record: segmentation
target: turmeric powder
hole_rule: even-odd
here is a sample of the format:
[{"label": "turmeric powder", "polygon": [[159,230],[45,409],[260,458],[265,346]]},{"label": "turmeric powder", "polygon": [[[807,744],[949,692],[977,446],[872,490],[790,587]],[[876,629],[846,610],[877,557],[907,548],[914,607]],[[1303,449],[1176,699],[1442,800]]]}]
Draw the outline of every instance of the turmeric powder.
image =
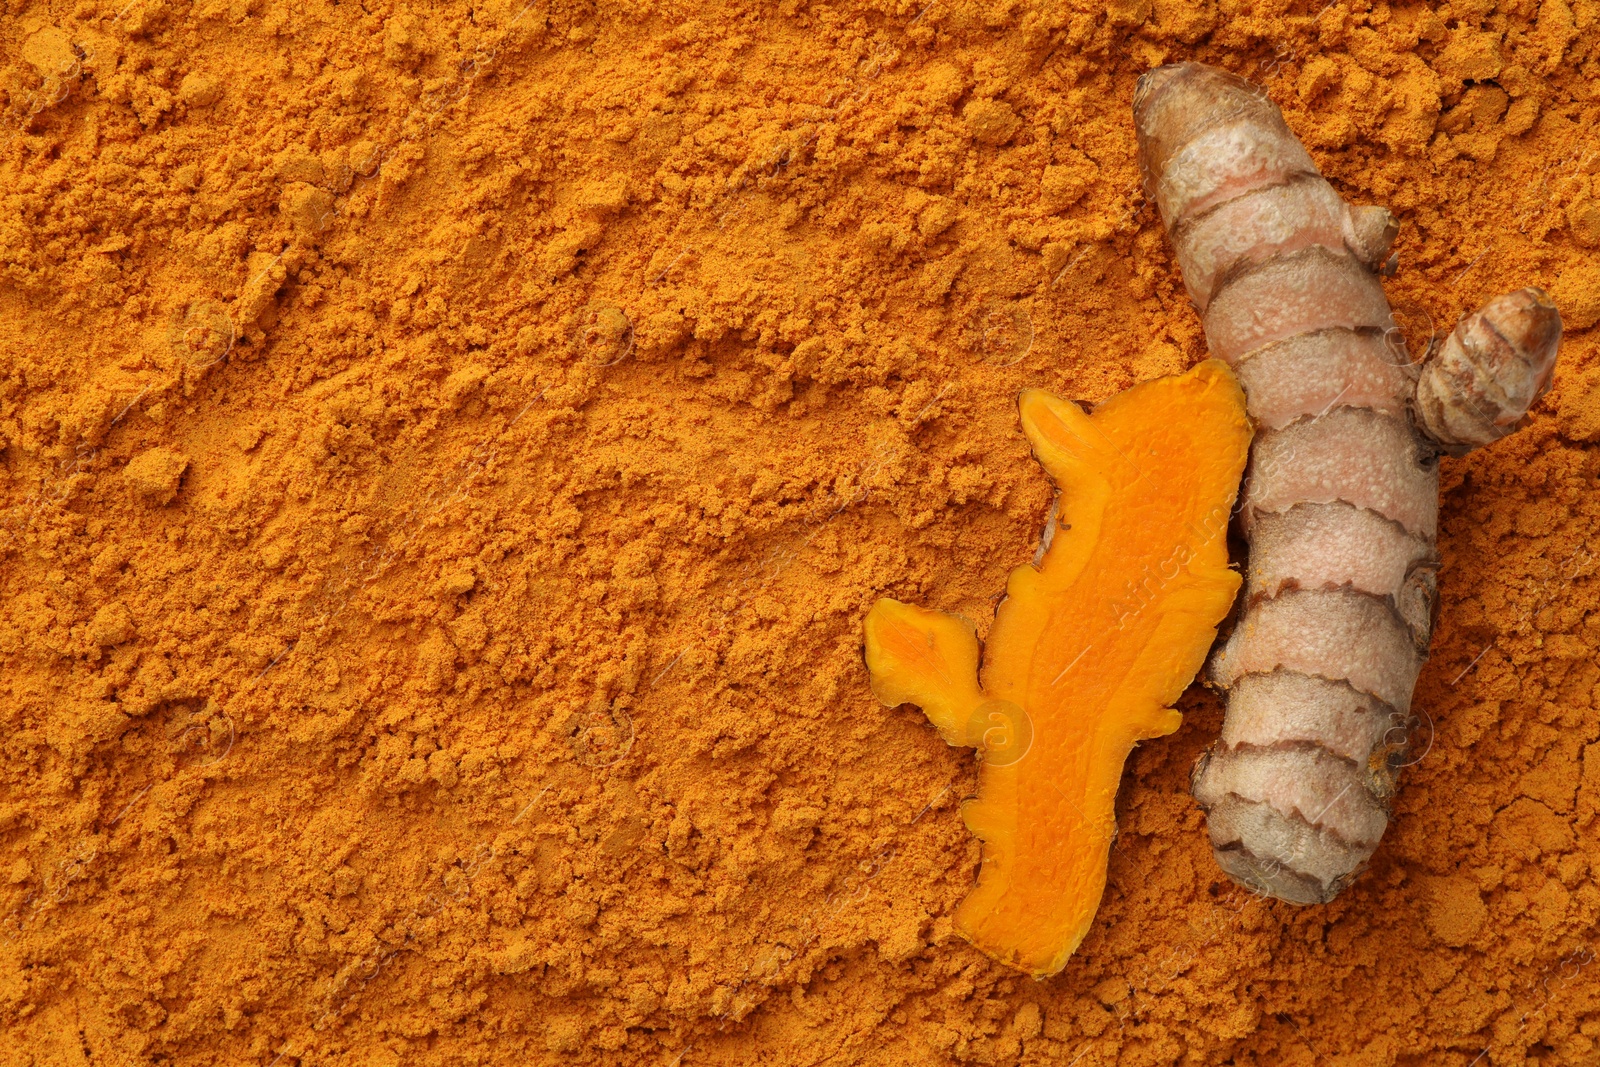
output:
[{"label": "turmeric powder", "polygon": [[[19,3],[0,9],[0,791],[0,1062],[694,1067],[747,1061],[1167,1067],[1174,1062],[1450,1061],[1591,1064],[1600,787],[1595,704],[1600,511],[1595,46],[1589,2],[1223,7],[1213,4],[706,4],[693,9],[417,0]],[[1128,756],[1100,908],[1078,953],[1047,983],[990,960],[953,929],[983,854],[956,814],[981,769],[910,714],[880,706],[861,667],[861,620],[883,591],[980,620],[1048,516],[1052,493],[1012,414],[1020,390],[1038,387],[1090,409],[1138,381],[1186,371],[1207,353],[1154,211],[1140,194],[1130,102],[1141,73],[1180,58],[1219,64],[1261,82],[1341,195],[1394,210],[1403,268],[1384,285],[1410,331],[1530,283],[1549,291],[1567,325],[1557,382],[1527,429],[1441,466],[1440,619],[1414,698],[1428,714],[1373,868],[1317,916],[1253,897],[1216,871],[1186,773],[1221,725],[1221,703],[1195,686],[1177,704],[1184,726]]]}]

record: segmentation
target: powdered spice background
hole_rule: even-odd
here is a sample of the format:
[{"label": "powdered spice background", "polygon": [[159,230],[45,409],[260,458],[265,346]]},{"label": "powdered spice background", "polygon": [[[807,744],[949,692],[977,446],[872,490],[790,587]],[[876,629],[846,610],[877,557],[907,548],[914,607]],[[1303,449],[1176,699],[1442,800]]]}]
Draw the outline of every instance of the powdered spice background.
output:
[{"label": "powdered spice background", "polygon": [[[1600,354],[1600,3],[1441,4],[818,4],[634,5],[84,1],[9,5],[0,16],[0,880],[0,1058],[9,1063],[350,1064],[1584,1064],[1600,1059],[1600,688]],[[1259,79],[1344,197],[1390,206],[1402,221],[1392,295],[1413,348],[1495,294],[1533,283],[1552,290],[1569,328],[1556,388],[1519,435],[1444,467],[1440,628],[1415,703],[1427,716],[1390,831],[1369,873],[1330,906],[1298,909],[1241,891],[1215,869],[1186,776],[1221,721],[1215,697],[1191,690],[1181,732],[1138,749],[1125,776],[1108,887],[1094,931],[1060,977],[1034,984],[954,938],[947,916],[972,884],[979,849],[958,820],[976,768],[907,709],[879,708],[861,666],[861,616],[880,594],[965,613],[986,629],[1007,570],[1033,556],[1051,498],[1016,424],[1015,396],[1028,385],[1087,402],[1203,358],[1203,340],[1135,171],[1130,95],[1145,68],[1192,57]]]}]

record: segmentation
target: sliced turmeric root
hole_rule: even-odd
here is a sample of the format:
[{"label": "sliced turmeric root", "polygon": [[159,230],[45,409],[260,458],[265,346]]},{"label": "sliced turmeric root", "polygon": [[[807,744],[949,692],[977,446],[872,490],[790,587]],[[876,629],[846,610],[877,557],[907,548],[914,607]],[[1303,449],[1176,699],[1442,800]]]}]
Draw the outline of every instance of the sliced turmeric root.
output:
[{"label": "sliced turmeric root", "polygon": [[1228,565],[1226,530],[1252,437],[1242,392],[1225,364],[1207,360],[1183,375],[1149,381],[1114,397],[1091,414],[1037,389],[1020,397],[1021,420],[1035,455],[1059,489],[1056,531],[1040,565],[1015,568],[981,657],[974,626],[956,616],[881,599],[866,618],[866,655],[873,691],[885,704],[917,703],[949,744],[983,750],[978,795],[963,804],[964,822],[984,843],[977,886],[955,912],[956,929],[987,954],[1039,978],[1058,972],[1086,936],[1103,893],[1114,826],[1114,798],[1127,755],[1139,740],[1171,734],[1181,722],[1171,705],[1197,673],[1242,580]]}]

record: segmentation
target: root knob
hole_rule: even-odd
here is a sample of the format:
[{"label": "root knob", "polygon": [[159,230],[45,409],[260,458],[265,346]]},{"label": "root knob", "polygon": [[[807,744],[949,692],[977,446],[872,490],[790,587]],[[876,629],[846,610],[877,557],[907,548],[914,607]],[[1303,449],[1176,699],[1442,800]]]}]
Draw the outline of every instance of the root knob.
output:
[{"label": "root knob", "polygon": [[1541,289],[1531,287],[1492,300],[1481,310],[1463,318],[1439,350],[1422,365],[1413,406],[1415,424],[1445,451],[1456,456],[1504,437],[1523,424],[1529,409],[1549,388],[1563,326],[1555,305]]}]

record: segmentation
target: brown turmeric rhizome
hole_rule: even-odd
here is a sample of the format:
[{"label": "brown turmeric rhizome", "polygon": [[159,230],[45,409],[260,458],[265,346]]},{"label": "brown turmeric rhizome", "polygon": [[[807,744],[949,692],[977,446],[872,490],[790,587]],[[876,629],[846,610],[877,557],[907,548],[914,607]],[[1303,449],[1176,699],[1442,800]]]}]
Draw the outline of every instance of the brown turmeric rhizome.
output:
[{"label": "brown turmeric rhizome", "polygon": [[1502,296],[1467,318],[1418,366],[1409,360],[1378,278],[1398,227],[1382,207],[1353,208],[1339,199],[1259,87],[1226,72],[1192,63],[1159,68],[1143,77],[1134,101],[1142,167],[1204,326],[1212,354],[1238,369],[1257,431],[1239,519],[1250,544],[1244,611],[1212,665],[1212,681],[1229,692],[1222,739],[1195,768],[1194,793],[1205,809],[1218,862],[1234,879],[1296,904],[1328,901],[1359,872],[1385,831],[1398,768],[1405,763],[1412,692],[1430,644],[1436,600],[1438,457],[1486,445],[1513,431],[1550,384],[1562,325],[1553,303],[1535,287]]}]

